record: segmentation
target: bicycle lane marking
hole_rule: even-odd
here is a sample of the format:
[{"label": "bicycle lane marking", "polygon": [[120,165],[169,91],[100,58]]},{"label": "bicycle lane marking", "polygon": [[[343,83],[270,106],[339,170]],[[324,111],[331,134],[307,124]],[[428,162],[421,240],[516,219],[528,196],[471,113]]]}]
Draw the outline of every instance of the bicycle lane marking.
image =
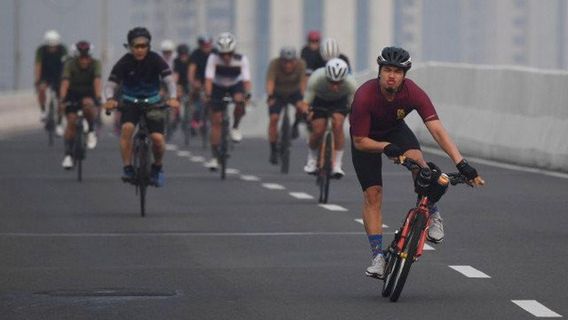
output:
[{"label": "bicycle lane marking", "polygon": [[476,269],[471,266],[467,265],[450,265],[449,267],[469,278],[491,278],[490,276],[481,271]]},{"label": "bicycle lane marking", "polygon": [[349,211],[349,210],[339,205],[333,204],[318,204],[318,206],[330,211],[346,212]]},{"label": "bicycle lane marking", "polygon": [[315,198],[311,195],[307,193],[303,192],[290,192],[289,195],[297,199],[304,200],[310,200]]},{"label": "bicycle lane marking", "polygon": [[262,186],[267,189],[272,190],[285,190],[286,188],[282,185],[275,183],[262,183]]},{"label": "bicycle lane marking", "polygon": [[563,316],[553,311],[542,304],[535,300],[510,300],[515,304],[526,311],[530,313],[536,317],[556,318],[563,317]]}]

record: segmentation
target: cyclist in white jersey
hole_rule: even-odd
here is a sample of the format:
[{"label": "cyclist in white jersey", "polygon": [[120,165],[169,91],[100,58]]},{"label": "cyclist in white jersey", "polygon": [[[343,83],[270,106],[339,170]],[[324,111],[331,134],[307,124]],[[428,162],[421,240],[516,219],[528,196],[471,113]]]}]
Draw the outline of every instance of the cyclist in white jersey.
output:
[{"label": "cyclist in white jersey", "polygon": [[[334,138],[335,152],[332,171],[333,177],[340,178],[345,174],[342,168],[343,149],[345,140],[343,128],[346,114],[348,113],[356,90],[356,82],[353,76],[348,73],[348,65],[343,59],[335,58],[328,61],[324,68],[320,68],[313,72],[309,78],[303,101],[305,111],[310,106],[316,108],[325,108],[332,111],[332,127]],[[309,149],[307,162],[304,168],[305,173],[314,174],[317,169],[317,159],[319,147],[326,129],[327,119],[327,113],[315,109],[310,116],[313,129],[309,139]]]},{"label": "cyclist in white jersey", "polygon": [[206,100],[211,111],[211,134],[210,139],[213,158],[205,164],[211,170],[216,170],[218,166],[218,149],[221,137],[222,112],[225,105],[223,99],[227,93],[231,96],[235,104],[234,115],[234,122],[230,132],[231,139],[235,142],[241,142],[242,136],[238,128],[241,119],[245,113],[245,106],[246,102],[250,97],[250,93],[252,86],[248,58],[241,54],[235,52],[237,42],[233,34],[226,32],[219,35],[216,42],[217,52],[210,54],[208,58],[205,73],[205,90]]}]

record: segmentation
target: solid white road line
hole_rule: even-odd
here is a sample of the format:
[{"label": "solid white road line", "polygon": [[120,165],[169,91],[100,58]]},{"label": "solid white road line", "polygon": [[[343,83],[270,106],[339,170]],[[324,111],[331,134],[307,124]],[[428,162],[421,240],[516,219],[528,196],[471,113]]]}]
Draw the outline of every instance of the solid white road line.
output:
[{"label": "solid white road line", "polygon": [[[363,225],[364,225],[363,219],[354,219],[354,221],[355,221]],[[389,228],[388,225],[384,224],[381,226],[384,228]]]},{"label": "solid white road line", "polygon": [[347,211],[349,210],[341,206],[334,204],[319,204],[319,206],[327,210],[334,211]]},{"label": "solid white road line", "polygon": [[537,317],[541,317],[552,318],[561,317],[563,316],[553,311],[535,300],[510,300],[514,303],[523,309]]},{"label": "solid white road line", "polygon": [[309,194],[302,192],[290,192],[289,194],[293,197],[297,199],[307,200],[308,199],[314,199],[314,197]]},{"label": "solid white road line", "polygon": [[260,179],[259,177],[252,175],[241,175],[240,178],[241,180],[248,181],[259,181]]},{"label": "solid white road line", "polygon": [[183,150],[181,150],[177,152],[177,155],[181,157],[187,157],[191,156],[191,152],[189,151]]},{"label": "solid white road line", "polygon": [[285,190],[285,187],[279,184],[273,183],[263,183],[262,186],[270,190]]},{"label": "solid white road line", "polygon": [[470,278],[491,278],[490,276],[476,269],[471,266],[463,265],[456,265],[454,266],[448,266],[451,268],[461,273],[467,277]]},{"label": "solid white road line", "polygon": [[249,236],[296,236],[339,235],[361,235],[365,232],[354,232],[350,231],[342,232],[322,232],[316,231],[312,232],[308,231],[306,232],[148,232],[116,233],[0,233],[0,238],[4,237],[21,238],[54,238],[70,238],[93,237],[110,237],[114,238],[123,237],[226,237]]}]

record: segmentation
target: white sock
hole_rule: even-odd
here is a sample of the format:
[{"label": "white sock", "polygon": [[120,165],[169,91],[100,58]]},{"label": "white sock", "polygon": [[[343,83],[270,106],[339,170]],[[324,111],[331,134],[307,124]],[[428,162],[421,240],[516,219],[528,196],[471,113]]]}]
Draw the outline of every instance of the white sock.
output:
[{"label": "white sock", "polygon": [[342,167],[342,160],[344,152],[344,150],[336,150],[335,161],[335,166],[340,167]]}]

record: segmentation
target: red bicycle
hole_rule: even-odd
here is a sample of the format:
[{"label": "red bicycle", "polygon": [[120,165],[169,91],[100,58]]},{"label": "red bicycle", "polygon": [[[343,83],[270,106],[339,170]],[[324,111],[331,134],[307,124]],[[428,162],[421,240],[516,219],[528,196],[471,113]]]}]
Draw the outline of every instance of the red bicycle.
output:
[{"label": "red bicycle", "polygon": [[405,158],[399,163],[412,171],[419,170],[415,183],[415,190],[420,196],[417,206],[409,210],[400,229],[396,231],[392,242],[385,253],[385,274],[382,292],[382,297],[390,297],[391,302],[396,302],[399,298],[409,274],[412,264],[422,256],[425,242],[429,227],[429,205],[438,201],[445,192],[449,184],[454,185],[465,183],[469,184],[465,176],[460,173],[443,173],[434,163],[428,163],[428,168],[423,168],[414,161],[408,158]]}]

